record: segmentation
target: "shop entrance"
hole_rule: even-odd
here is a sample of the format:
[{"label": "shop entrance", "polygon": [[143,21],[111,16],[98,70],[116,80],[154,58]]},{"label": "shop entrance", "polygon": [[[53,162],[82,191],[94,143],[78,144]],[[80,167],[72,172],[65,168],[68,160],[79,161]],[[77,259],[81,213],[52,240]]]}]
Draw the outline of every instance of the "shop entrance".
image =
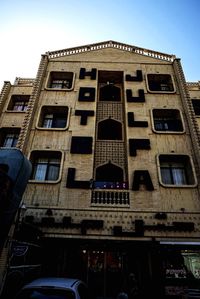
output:
[{"label": "shop entrance", "polygon": [[[157,292],[161,286],[160,281],[160,273],[158,268],[159,260],[157,263],[158,255],[154,255],[150,244],[145,243],[127,242],[90,242],[92,243],[87,242],[59,240],[49,240],[45,245],[46,250],[43,261],[43,276],[73,277],[81,279],[87,283],[92,299],[116,299],[119,292],[124,291],[127,293],[130,299],[134,298],[133,294],[136,290],[140,294],[140,298],[145,298],[149,295],[151,291]],[[157,273],[156,277],[153,277],[153,273]],[[153,284],[153,280],[155,280],[156,285]]]},{"label": "shop entrance", "polygon": [[148,256],[140,251],[136,249],[131,248],[124,250],[117,250],[113,250],[107,248],[107,250],[91,250],[93,249],[82,250],[82,258],[86,266],[86,281],[89,287],[91,294],[92,298],[96,299],[107,298],[117,298],[117,295],[121,292],[125,292],[128,296],[128,298],[135,298],[134,296],[142,292],[142,285],[144,288],[144,282],[148,281],[147,277],[149,278],[148,260]]},{"label": "shop entrance", "polygon": [[125,257],[122,253],[118,252],[104,251],[98,251],[90,250],[86,252],[85,251],[87,263],[87,282],[91,291],[93,298],[101,297],[116,298],[117,293],[119,292],[122,287],[125,274]]}]

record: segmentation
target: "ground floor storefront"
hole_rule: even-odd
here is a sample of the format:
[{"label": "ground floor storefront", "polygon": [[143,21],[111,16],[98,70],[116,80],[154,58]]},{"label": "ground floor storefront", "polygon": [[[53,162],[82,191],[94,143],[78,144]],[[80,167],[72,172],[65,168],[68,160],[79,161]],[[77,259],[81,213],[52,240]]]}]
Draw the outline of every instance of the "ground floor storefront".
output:
[{"label": "ground floor storefront", "polygon": [[[91,298],[105,298],[114,299],[122,291],[128,294],[129,299],[138,298],[171,298],[175,299],[192,298],[200,298],[200,244],[173,242],[158,242],[154,240],[150,241],[101,240],[52,238],[41,238],[40,243],[41,248],[40,255],[40,262],[34,261],[35,257],[30,255],[28,261],[28,253],[32,248],[27,244],[28,248],[20,256],[26,266],[32,264],[32,272],[24,268],[12,268],[9,273],[6,287],[8,291],[13,283],[12,276],[16,278],[13,271],[18,271],[18,277],[21,270],[25,272],[21,274],[21,284],[38,276],[76,277],[86,282],[89,288]],[[33,262],[41,266],[34,269]],[[14,260],[16,264],[17,256]]]},{"label": "ground floor storefront", "polygon": [[156,291],[159,295],[163,291],[160,287],[161,281],[160,257],[157,253],[156,245],[147,242],[134,242],[120,241],[120,242],[104,240],[105,241],[65,240],[58,240],[55,242],[52,240],[46,240],[44,246],[47,249],[43,260],[43,276],[48,274],[59,276],[77,277],[83,280],[88,284],[92,298],[116,298],[118,293],[122,291],[126,292],[130,298],[137,294],[145,295]]}]

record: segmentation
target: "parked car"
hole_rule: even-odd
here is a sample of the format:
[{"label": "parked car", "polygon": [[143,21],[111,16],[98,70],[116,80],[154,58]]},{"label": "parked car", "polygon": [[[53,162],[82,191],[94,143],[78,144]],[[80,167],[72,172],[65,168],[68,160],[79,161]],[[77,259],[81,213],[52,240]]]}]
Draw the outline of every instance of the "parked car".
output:
[{"label": "parked car", "polygon": [[82,281],[78,279],[70,278],[47,277],[43,278],[39,278],[23,286],[23,287],[19,292],[17,295],[16,299],[71,299],[88,299],[88,288],[86,284]]}]

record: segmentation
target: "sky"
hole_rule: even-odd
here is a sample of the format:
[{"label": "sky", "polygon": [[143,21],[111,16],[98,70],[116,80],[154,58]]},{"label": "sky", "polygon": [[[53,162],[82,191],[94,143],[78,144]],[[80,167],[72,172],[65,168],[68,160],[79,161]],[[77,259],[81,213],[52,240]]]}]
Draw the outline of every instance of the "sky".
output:
[{"label": "sky", "polygon": [[174,55],[181,59],[181,63],[184,71],[185,77],[188,82],[195,82],[200,80],[200,0],[82,0],[0,0],[0,91],[5,81],[10,81],[12,85],[16,77],[29,78],[35,78],[42,54],[47,52],[111,40],[122,43]]}]

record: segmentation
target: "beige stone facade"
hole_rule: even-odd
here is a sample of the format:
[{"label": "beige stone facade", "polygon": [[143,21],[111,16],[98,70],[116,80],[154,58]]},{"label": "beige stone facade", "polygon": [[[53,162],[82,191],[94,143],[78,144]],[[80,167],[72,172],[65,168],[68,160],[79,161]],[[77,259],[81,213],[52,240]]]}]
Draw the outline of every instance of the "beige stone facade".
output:
[{"label": "beige stone facade", "polygon": [[[1,132],[20,128],[17,146],[33,163],[33,172],[23,197],[23,201],[27,208],[25,220],[42,231],[43,239],[52,240],[63,239],[83,242],[95,240],[102,243],[106,241],[149,242],[198,242],[200,233],[200,196],[199,181],[200,167],[199,148],[200,144],[199,119],[195,114],[191,99],[200,99],[200,90],[199,83],[186,83],[180,61],[174,56],[111,41],[47,53],[42,55],[36,79],[17,79],[14,85],[5,82],[1,95],[1,111],[0,122]],[[13,110],[12,102],[16,95],[29,96],[27,109]]]},{"label": "beige stone facade", "polygon": [[[63,216],[71,216],[74,222],[80,222],[84,219],[100,219],[105,221],[105,232],[95,232],[95,234],[112,236],[112,228],[125,218],[123,229],[129,231],[133,230],[132,222],[136,219],[144,219],[149,226],[155,224],[154,214],[158,212],[168,212],[167,222],[171,224],[174,221],[194,221],[196,228],[191,237],[197,236],[199,232],[199,219],[196,213],[200,211],[199,192],[197,184],[197,177],[199,169],[197,159],[194,155],[194,147],[199,145],[191,141],[190,126],[185,109],[187,109],[187,99],[182,96],[180,92],[183,83],[177,71],[180,63],[172,57],[170,61],[136,53],[125,48],[119,49],[115,43],[112,45],[108,44],[106,49],[101,45],[95,49],[80,53],[79,52],[66,54],[61,52],[56,55],[48,54],[42,58],[42,74],[35,80],[40,87],[37,97],[32,95],[33,103],[29,113],[32,114],[32,108],[35,114],[24,119],[24,132],[29,125],[26,139],[28,139],[27,143],[19,142],[19,146],[28,157],[32,151],[59,151],[62,155],[59,179],[57,183],[47,182],[35,182],[31,180],[24,195],[24,199],[28,207],[27,214],[32,215],[39,221],[41,217],[45,215],[45,208],[51,208],[56,215],[56,221],[60,222]],[[96,80],[91,80],[90,76],[86,76],[85,79],[79,79],[80,68],[85,68],[87,72],[94,68],[99,71],[116,72],[123,72],[121,86],[124,118],[123,123],[124,145],[126,149],[127,176],[129,184],[129,203],[124,206],[120,204],[96,204],[91,203],[92,195],[92,189],[87,190],[66,188],[67,170],[71,167],[76,167],[76,180],[84,181],[95,180],[94,157],[96,147],[95,138],[97,115],[96,109],[98,93],[98,73]],[[192,168],[195,178],[192,186],[174,186],[166,187],[160,184],[157,158],[158,154],[187,155],[193,160]],[[181,114],[184,128],[181,133],[171,132],[155,132],[153,127],[152,112],[155,109],[177,109]],[[61,107],[69,107],[68,118],[68,126],[66,130],[52,129],[45,129],[38,126],[38,119],[43,106]],[[174,92],[148,92],[147,74],[168,74],[173,78]],[[55,72],[73,72],[73,87],[69,90],[57,90],[46,87],[49,74]],[[92,151],[90,155],[70,154],[70,144],[72,136],[89,136],[93,138]],[[148,191],[141,183],[140,190],[135,191],[131,190],[135,170],[148,170],[154,187],[154,191]],[[131,138],[142,139],[150,139],[150,150],[137,150],[137,154],[134,158],[129,155],[128,142]],[[131,89],[136,96],[139,89],[144,89],[145,103],[127,103],[126,94],[126,89]],[[83,102],[78,101],[79,90],[83,87],[95,88],[95,101]],[[127,126],[127,112],[134,112],[136,121],[148,121],[148,128]],[[80,125],[80,117],[75,115],[75,110],[92,110],[96,112],[93,117],[88,117],[87,126]],[[131,82],[123,80],[127,74],[135,76],[137,70],[141,70],[143,75],[142,82]],[[164,232],[149,231],[144,234],[148,237],[154,236],[167,237],[168,233]],[[191,236],[191,232],[174,232],[174,237],[179,236]],[[66,234],[71,232],[53,228],[52,233]],[[114,219],[110,222],[106,223],[110,213],[113,214]],[[109,162],[103,159],[103,163]],[[191,212],[194,213],[191,220]],[[156,224],[163,222],[158,220]]]}]

